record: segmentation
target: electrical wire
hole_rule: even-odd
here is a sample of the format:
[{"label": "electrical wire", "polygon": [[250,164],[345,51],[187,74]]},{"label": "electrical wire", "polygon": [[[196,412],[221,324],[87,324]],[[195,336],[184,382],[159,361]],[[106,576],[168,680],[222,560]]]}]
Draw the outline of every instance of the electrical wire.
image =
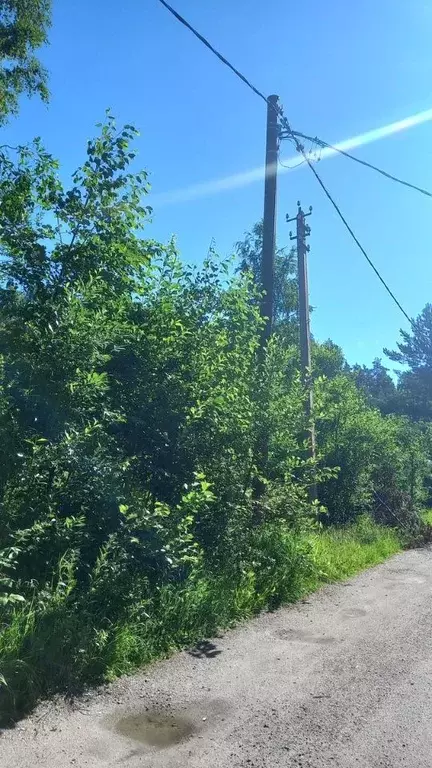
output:
[{"label": "electrical wire", "polygon": [[[275,108],[278,114],[280,121],[288,136],[294,143],[298,152],[302,155],[304,160],[307,164],[316,178],[321,187],[356,244],[380,281],[388,293],[399,309],[411,325],[413,325],[413,320],[404,309],[374,264],[361,244],[335,201],[318,174],[298,138],[300,134],[293,132],[288,120],[284,114],[281,105]],[[183,17],[171,6],[164,0],[158,0],[162,5],[183,25],[190,31],[225,65],[245,84],[259,97],[268,104],[272,104],[259,89],[258,89],[216,49],[212,46],[208,40],[202,35]],[[318,140],[308,137],[303,137],[309,140],[319,143]],[[400,181],[395,176],[394,180]]]},{"label": "electrical wire", "polygon": [[[286,118],[283,114],[283,110],[280,106],[277,110],[278,115],[282,117],[286,129],[291,136],[300,138],[309,141],[322,147],[327,148],[379,173],[388,179],[412,189],[432,198],[432,192],[399,178],[368,162],[360,159],[349,153],[316,137],[312,137],[300,132],[292,130]],[[183,17],[171,6],[164,0],[159,0],[159,2],[179,21],[188,29],[225,65],[238,77],[257,95],[268,104],[270,103],[266,96],[255,86],[237,69],[202,35]]]},{"label": "electrical wire", "polygon": [[[300,167],[304,165],[306,161],[303,159],[298,162],[291,165],[283,162],[280,158],[280,152],[278,149],[278,162],[280,166],[288,170],[293,170]],[[314,147],[315,142],[312,141],[309,148],[306,153],[309,158],[313,159],[314,162],[318,162],[321,159],[317,152],[314,152],[315,146]],[[297,135],[295,131],[291,132],[295,135]],[[318,148],[321,150],[321,147]]]},{"label": "electrical wire", "polygon": [[333,198],[322,180],[295,134],[290,130],[289,132],[295,145],[297,150],[303,157],[309,167],[346,228],[354,241],[380,281],[388,293],[399,309],[412,326],[414,322],[400,303],[379,271],[356,236],[353,230],[342,213],[340,208]]},{"label": "electrical wire", "polygon": [[386,178],[419,192],[422,194],[432,198],[432,192],[397,177],[368,162],[358,158],[351,154],[333,145],[329,144],[323,140],[317,137],[313,138],[297,131],[291,131],[292,135],[307,141],[312,141],[322,147],[329,149],[346,157],[360,164],[373,170]]},{"label": "electrical wire", "polygon": [[279,155],[278,157],[278,161],[279,165],[285,169],[289,170],[293,170],[300,167],[305,164],[305,160],[301,160],[300,162],[296,163],[293,165],[289,165],[281,161]]},{"label": "electrical wire", "polygon": [[264,94],[257,88],[237,69],[218,51],[214,48],[208,40],[202,35],[183,17],[164,0],[158,0],[162,5],[179,21],[188,29],[224,64],[239,78],[257,95],[268,104],[268,100]]}]

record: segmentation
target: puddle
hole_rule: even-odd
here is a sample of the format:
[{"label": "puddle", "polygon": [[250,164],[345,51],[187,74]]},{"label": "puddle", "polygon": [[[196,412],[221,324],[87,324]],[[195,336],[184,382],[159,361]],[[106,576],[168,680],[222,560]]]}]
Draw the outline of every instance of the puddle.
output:
[{"label": "puddle", "polygon": [[186,718],[167,714],[147,712],[141,714],[136,714],[123,717],[116,722],[113,729],[119,734],[143,744],[161,749],[177,744],[191,737],[196,729],[192,722]]}]

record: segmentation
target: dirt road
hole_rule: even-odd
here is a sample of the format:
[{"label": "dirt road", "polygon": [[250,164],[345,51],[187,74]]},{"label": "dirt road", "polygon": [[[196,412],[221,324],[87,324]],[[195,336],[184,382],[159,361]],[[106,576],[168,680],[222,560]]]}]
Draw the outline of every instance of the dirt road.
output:
[{"label": "dirt road", "polygon": [[44,768],[124,766],[128,768],[207,768],[344,767],[432,768],[432,550],[425,549],[407,552],[349,582],[325,589],[302,604],[260,617],[246,625],[201,646],[190,653],[182,653],[130,679],[125,679],[70,706],[60,704],[43,706],[13,731],[4,731],[0,738],[0,765],[4,768]]}]

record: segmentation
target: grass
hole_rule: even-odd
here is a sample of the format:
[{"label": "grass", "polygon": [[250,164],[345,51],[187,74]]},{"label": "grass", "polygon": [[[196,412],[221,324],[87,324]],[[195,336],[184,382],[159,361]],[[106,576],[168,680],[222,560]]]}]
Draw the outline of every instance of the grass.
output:
[{"label": "grass", "polygon": [[424,523],[429,526],[432,526],[432,509],[425,509],[422,514],[421,516]]},{"label": "grass", "polygon": [[317,568],[320,573],[319,582],[329,581],[334,582],[344,579],[367,568],[378,564],[400,551],[403,547],[403,540],[398,530],[378,525],[365,516],[355,524],[342,528],[328,529],[313,537],[313,557]]},{"label": "grass", "polygon": [[16,718],[33,707],[39,699],[61,691],[78,692],[86,686],[133,672],[137,668],[247,619],[261,610],[294,601],[327,583],[340,580],[381,562],[403,548],[402,538],[396,530],[380,526],[365,516],[350,526],[295,536],[287,530],[269,525],[257,532],[251,561],[246,567],[217,575],[196,572],[184,584],[161,587],[150,599],[138,599],[128,614],[112,622],[85,600],[55,598],[42,609],[33,603],[16,609],[9,625],[0,632],[0,719]]}]

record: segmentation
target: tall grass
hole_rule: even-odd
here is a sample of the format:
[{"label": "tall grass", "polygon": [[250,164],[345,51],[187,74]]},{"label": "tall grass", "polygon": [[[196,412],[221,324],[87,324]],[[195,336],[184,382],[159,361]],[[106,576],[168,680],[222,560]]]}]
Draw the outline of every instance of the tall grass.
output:
[{"label": "tall grass", "polygon": [[319,575],[318,584],[327,581],[334,582],[348,577],[364,569],[380,563],[389,557],[401,550],[404,543],[401,533],[395,529],[377,525],[367,516],[359,518],[353,525],[341,528],[330,528],[313,537],[312,543],[313,549],[313,559]]},{"label": "tall grass", "polygon": [[15,609],[11,623],[0,632],[0,718],[15,718],[32,708],[37,700],[59,691],[79,692],[84,686],[112,679],[200,640],[250,617],[263,609],[294,601],[325,583],[345,578],[365,568],[379,563],[401,549],[403,543],[398,531],[380,526],[368,518],[361,518],[355,523],[342,529],[333,528],[314,533],[295,536],[291,532],[267,528],[256,543],[260,556],[235,573],[209,574],[197,572],[182,585],[164,586],[149,599],[136,604],[120,622],[112,623],[94,611],[90,612],[85,600],[73,600],[73,593],[65,599],[55,599],[43,610],[36,603]]},{"label": "tall grass", "polygon": [[429,508],[424,510],[421,516],[424,523],[429,526],[432,526],[432,509]]}]

